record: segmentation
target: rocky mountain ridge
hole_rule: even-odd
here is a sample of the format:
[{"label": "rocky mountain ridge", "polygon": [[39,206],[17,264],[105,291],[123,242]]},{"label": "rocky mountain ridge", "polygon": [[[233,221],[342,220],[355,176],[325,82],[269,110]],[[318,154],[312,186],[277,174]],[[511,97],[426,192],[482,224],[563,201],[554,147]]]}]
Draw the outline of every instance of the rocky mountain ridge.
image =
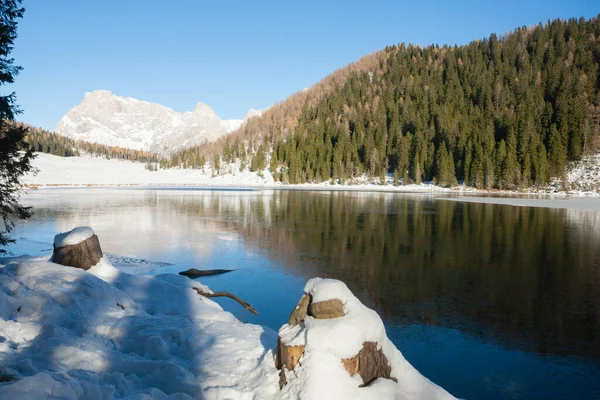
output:
[{"label": "rocky mountain ridge", "polygon": [[[163,154],[169,154],[179,149],[212,141],[236,129],[244,123],[243,119],[221,120],[210,106],[199,102],[192,112],[179,113],[159,104],[116,95],[104,89],[86,93],[82,102],[70,110],[59,122],[55,130],[56,133],[73,139]],[[245,119],[260,115],[261,111],[250,109]]]}]

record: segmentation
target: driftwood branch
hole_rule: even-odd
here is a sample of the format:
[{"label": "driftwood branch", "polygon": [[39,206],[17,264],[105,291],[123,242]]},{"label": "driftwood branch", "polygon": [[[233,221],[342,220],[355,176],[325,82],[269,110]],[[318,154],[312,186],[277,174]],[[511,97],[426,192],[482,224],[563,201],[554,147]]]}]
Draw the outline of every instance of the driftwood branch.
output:
[{"label": "driftwood branch", "polygon": [[200,270],[193,268],[191,268],[185,271],[179,272],[179,276],[180,275],[186,276],[193,279],[194,278],[222,274],[233,271],[234,270],[222,269],[204,270]]},{"label": "driftwood branch", "polygon": [[227,297],[233,299],[241,305],[247,310],[255,315],[258,315],[258,312],[252,305],[236,296],[228,292],[217,292],[211,293],[205,292],[200,289],[196,287],[192,287],[198,294],[208,298],[215,297]]}]

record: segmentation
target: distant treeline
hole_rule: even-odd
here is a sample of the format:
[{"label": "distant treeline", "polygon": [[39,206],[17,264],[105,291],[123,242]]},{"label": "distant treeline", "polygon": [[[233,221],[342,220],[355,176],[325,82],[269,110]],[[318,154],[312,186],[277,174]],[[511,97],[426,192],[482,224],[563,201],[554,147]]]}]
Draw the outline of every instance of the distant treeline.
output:
[{"label": "distant treeline", "polygon": [[281,173],[275,177],[291,183],[334,179],[342,181],[364,174],[381,178],[387,173],[394,173],[397,181],[420,183],[432,179],[442,185],[455,185],[459,180],[476,187],[516,188],[520,186],[545,185],[554,177],[564,177],[568,162],[580,159],[583,154],[600,152],[600,23],[597,17],[589,20],[582,19],[557,20],[531,27],[521,27],[503,37],[495,35],[461,46],[429,46],[424,48],[403,44],[389,47],[333,74],[310,90],[294,95],[215,143],[183,150],[172,157],[172,166],[194,167],[205,161],[216,162],[240,159],[245,163],[264,166],[271,151],[270,169]]},{"label": "distant treeline", "polygon": [[104,157],[108,159],[112,158],[150,163],[151,162],[158,162],[162,159],[156,154],[148,152],[104,145],[75,140],[47,131],[43,129],[23,124],[28,127],[27,141],[34,149],[34,151],[51,154],[63,157],[77,156],[83,153]]}]

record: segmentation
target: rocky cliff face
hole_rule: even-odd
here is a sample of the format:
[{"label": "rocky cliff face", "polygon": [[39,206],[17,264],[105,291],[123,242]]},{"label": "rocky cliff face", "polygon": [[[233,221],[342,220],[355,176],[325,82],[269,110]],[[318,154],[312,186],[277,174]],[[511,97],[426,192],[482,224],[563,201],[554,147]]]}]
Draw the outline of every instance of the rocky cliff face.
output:
[{"label": "rocky cliff face", "polygon": [[155,152],[163,154],[167,154],[181,148],[196,145],[206,141],[212,141],[240,126],[244,120],[221,120],[209,106],[203,103],[198,103],[192,112],[179,113],[159,104],[118,96],[104,90],[86,93],[82,102],[67,113],[59,122],[55,130],[59,134],[75,139],[107,145]]}]

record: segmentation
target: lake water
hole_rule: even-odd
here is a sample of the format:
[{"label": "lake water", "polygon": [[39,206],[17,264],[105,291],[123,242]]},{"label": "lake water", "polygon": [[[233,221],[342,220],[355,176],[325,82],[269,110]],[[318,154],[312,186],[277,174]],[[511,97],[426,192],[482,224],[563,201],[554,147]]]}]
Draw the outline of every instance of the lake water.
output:
[{"label": "lake water", "polygon": [[448,201],[437,195],[310,191],[257,191],[182,189],[53,189],[34,191],[23,200],[35,208],[34,219],[19,223],[12,234],[19,241],[9,248],[10,254],[46,254],[51,252],[53,235],[80,225],[91,225],[99,236],[103,250],[127,272],[152,274],[176,272],[193,267],[203,269],[236,269],[229,274],[201,279],[213,289],[231,291],[254,305],[261,313],[255,317],[227,298],[218,302],[244,321],[266,325],[276,330],[282,325],[301,296],[306,279],[317,276],[342,279],[364,304],[375,309],[385,321],[388,336],[420,372],[458,397],[469,399],[600,399],[600,212],[591,210],[559,209]]}]

